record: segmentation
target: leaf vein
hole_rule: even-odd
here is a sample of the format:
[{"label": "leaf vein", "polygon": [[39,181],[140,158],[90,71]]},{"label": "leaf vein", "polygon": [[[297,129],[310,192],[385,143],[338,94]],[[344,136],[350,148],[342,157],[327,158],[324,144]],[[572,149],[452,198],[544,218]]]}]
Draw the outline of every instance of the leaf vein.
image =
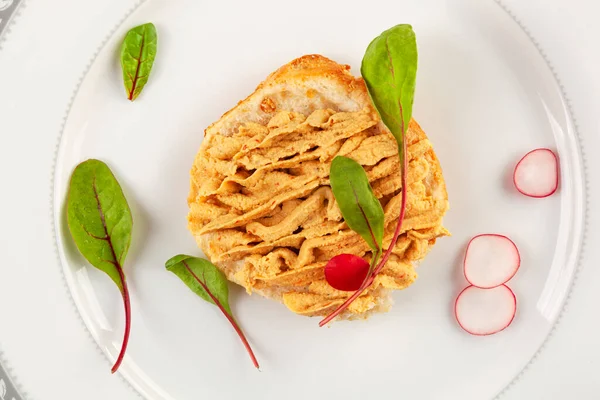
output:
[{"label": "leaf vein", "polygon": [[389,46],[389,36],[387,36],[385,41],[386,47],[387,56],[388,56],[389,69],[392,76],[392,79],[390,83],[391,87],[395,89],[396,88],[395,81],[395,73],[393,65],[393,60]]},{"label": "leaf vein", "polygon": [[142,57],[143,52],[145,44],[146,35],[146,31],[144,29],[144,32],[141,36],[142,38],[140,46],[139,55],[137,59],[133,57],[137,62],[135,76],[132,83],[132,87],[129,94],[129,100],[133,100],[137,87],[137,85],[139,81],[139,75],[141,66],[141,62],[139,61]]},{"label": "leaf vein", "polygon": [[124,288],[125,285],[123,277],[122,268],[116,255],[114,247],[111,236],[109,235],[105,219],[105,217],[100,200],[97,188],[96,179],[96,172],[94,172],[92,186],[98,210],[107,240],[112,256],[115,261],[115,266],[118,270],[121,282]]},{"label": "leaf vein", "polygon": [[348,180],[348,182],[353,192],[358,207],[364,219],[365,220],[375,247],[379,252],[379,246],[369,219],[367,216],[365,211],[361,203],[360,203],[358,195],[354,186],[350,180]]},{"label": "leaf vein", "polygon": [[107,236],[101,237],[95,235],[88,231],[84,225],[80,223],[81,227],[86,234],[91,237],[98,240],[104,240],[104,241],[108,240],[108,238]]}]

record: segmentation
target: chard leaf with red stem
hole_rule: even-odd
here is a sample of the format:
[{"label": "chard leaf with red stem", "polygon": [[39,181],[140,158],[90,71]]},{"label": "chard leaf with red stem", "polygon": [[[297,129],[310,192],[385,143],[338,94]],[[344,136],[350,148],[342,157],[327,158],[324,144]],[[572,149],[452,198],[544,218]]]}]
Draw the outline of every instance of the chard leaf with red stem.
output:
[{"label": "chard leaf with red stem", "polygon": [[125,354],[129,337],[131,322],[131,314],[129,293],[123,267],[130,244],[133,222],[131,212],[128,203],[118,182],[107,165],[101,161],[90,159],[80,164],[75,168],[70,181],[67,204],[67,221],[70,233],[77,247],[83,256],[95,267],[106,273],[116,284],[122,295],[125,311],[125,330],[121,350],[112,369],[113,374],[119,367]]},{"label": "chard leaf with red stem", "polygon": [[217,306],[232,326],[240,338],[248,353],[255,367],[259,369],[259,364],[243,332],[234,318],[229,304],[228,297],[229,293],[227,280],[222,272],[213,264],[207,260],[186,255],[177,255],[168,260],[165,265],[167,270],[174,273],[178,277],[196,294],[204,300]]},{"label": "chard leaf with red stem", "polygon": [[128,98],[131,102],[137,98],[145,86],[148,80],[155,58],[157,50],[157,34],[155,26],[151,23],[147,23],[133,28],[127,32],[121,47],[121,64],[124,83]]},{"label": "chard leaf with red stem", "polygon": [[371,99],[383,122],[397,141],[400,163],[401,185],[401,210],[391,243],[379,262],[358,290],[333,312],[320,322],[320,326],[324,326],[343,311],[370,286],[389,258],[400,234],[406,208],[406,177],[408,165],[406,154],[406,147],[405,134],[412,116],[412,111],[416,81],[418,57],[415,33],[410,25],[402,24],[393,27],[385,31],[370,43],[363,58],[361,66],[361,73],[364,79]]}]

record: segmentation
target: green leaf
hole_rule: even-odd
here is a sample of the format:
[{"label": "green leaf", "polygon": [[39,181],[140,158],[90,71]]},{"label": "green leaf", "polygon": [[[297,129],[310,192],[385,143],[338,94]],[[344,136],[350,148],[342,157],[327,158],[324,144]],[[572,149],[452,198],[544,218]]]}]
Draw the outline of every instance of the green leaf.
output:
[{"label": "green leaf", "polygon": [[131,323],[131,314],[130,299],[123,267],[124,262],[130,245],[133,222],[131,212],[120,185],[107,165],[100,161],[92,159],[79,164],[75,169],[72,175],[69,187],[67,203],[67,221],[70,232],[75,243],[81,253],[92,265],[106,273],[116,284],[122,295],[125,312],[125,330],[121,350],[111,371],[116,372],[122,362],[128,345]]},{"label": "green leaf", "polygon": [[157,34],[155,26],[151,23],[147,23],[136,27],[128,31],[122,44],[121,51],[121,63],[124,83],[127,93],[128,99],[132,101],[136,99],[142,91],[148,80],[155,58],[157,50]]},{"label": "green leaf", "polygon": [[81,253],[92,265],[106,273],[115,283],[122,293],[124,289],[124,280],[121,276],[123,265],[130,245],[133,221],[128,203],[118,182],[107,165],[100,161],[92,159],[79,164],[75,169],[72,175],[69,188],[67,206],[67,220],[69,229],[75,243]]},{"label": "green leaf", "polygon": [[193,292],[206,301],[217,306],[229,322],[238,335],[248,353],[251,360],[256,368],[259,369],[259,364],[243,332],[234,318],[231,311],[228,300],[228,283],[226,278],[222,272],[213,264],[207,260],[186,255],[177,255],[166,262],[165,266],[167,270],[172,272],[180,278]]},{"label": "green leaf", "polygon": [[[388,29],[370,43],[362,60],[361,73],[365,81],[372,100],[384,123],[394,136],[398,144],[399,149],[403,148],[404,135],[412,115],[412,111],[416,81],[418,56],[415,33],[409,24],[401,24]],[[400,157],[402,161],[405,155],[400,150]]]},{"label": "green leaf", "polygon": [[180,278],[193,292],[206,301],[212,304],[217,305],[198,280],[199,278],[203,282],[213,295],[221,304],[226,311],[231,315],[231,311],[228,299],[228,281],[222,272],[209,261],[204,259],[185,255],[177,255],[166,262],[165,266],[168,271],[172,272]]},{"label": "green leaf", "polygon": [[384,230],[384,211],[379,201],[375,196],[368,180],[366,173],[361,165],[349,158],[341,156],[336,156],[333,161],[330,170],[330,180],[333,193],[347,225],[364,239],[376,255],[381,249]]}]

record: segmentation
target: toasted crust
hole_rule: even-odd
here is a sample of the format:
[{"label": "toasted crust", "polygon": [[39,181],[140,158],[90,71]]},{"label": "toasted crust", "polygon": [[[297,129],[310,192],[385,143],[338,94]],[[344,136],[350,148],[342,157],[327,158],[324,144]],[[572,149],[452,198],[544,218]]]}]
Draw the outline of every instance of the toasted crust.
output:
[{"label": "toasted crust", "polygon": [[305,55],[290,62],[269,75],[266,80],[259,85],[254,92],[225,114],[216,122],[210,125],[205,131],[207,136],[215,132],[219,132],[224,135],[230,135],[242,124],[250,122],[265,123],[278,111],[283,110],[297,112],[307,115],[314,110],[329,108],[338,111],[357,111],[370,104],[368,94],[362,78],[356,78],[349,72],[350,66],[340,64],[320,55]]},{"label": "toasted crust", "polygon": [[[252,122],[265,125],[280,111],[291,111],[307,116],[316,110],[329,109],[338,112],[357,112],[370,107],[375,114],[363,79],[352,76],[349,65],[341,65],[321,55],[307,55],[292,61],[273,72],[252,93],[205,130],[205,143],[211,143],[211,135],[233,136],[241,126]],[[448,206],[446,188],[439,162],[429,142],[429,148],[421,157],[426,158],[430,168],[430,173],[426,183],[427,193],[436,202],[444,214]],[[233,281],[244,286],[244,282],[237,279],[236,272],[244,261],[219,261],[210,259]],[[423,141],[428,143],[426,135],[417,122],[411,119],[407,136],[407,146]],[[211,234],[201,234],[191,211],[189,219],[190,229],[194,234],[199,245],[205,250],[210,248]],[[286,287],[260,287],[252,290],[266,297],[281,301]],[[391,301],[387,289],[381,289],[384,293],[378,298],[378,302],[369,313],[361,314],[362,318],[371,312],[388,311]],[[192,169],[192,188],[189,199],[191,207],[197,200],[197,189],[194,185],[194,176],[199,174]],[[332,302],[330,307],[306,315],[325,315],[336,307],[337,303]],[[389,132],[383,123],[379,122],[374,128],[381,132]],[[353,318],[352,313],[344,313],[341,318]],[[431,246],[436,242],[433,238],[426,247]]]}]

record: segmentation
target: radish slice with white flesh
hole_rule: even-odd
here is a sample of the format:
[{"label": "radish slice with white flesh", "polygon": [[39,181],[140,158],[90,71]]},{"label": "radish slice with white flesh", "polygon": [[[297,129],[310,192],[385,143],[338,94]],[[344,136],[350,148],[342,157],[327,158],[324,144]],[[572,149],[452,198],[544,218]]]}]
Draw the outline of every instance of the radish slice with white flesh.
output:
[{"label": "radish slice with white flesh", "polygon": [[514,171],[513,178],[514,184],[518,191],[527,196],[537,198],[542,198],[550,196],[557,190],[559,177],[558,160],[554,152],[549,149],[543,148],[530,151],[517,163]]},{"label": "radish slice with white flesh", "polygon": [[501,285],[509,281],[516,273],[520,266],[521,259],[518,249],[514,242],[505,236],[496,234],[484,234],[473,237],[467,247],[463,265],[465,278],[472,285],[484,289],[490,289]]},{"label": "radish slice with white flesh", "polygon": [[473,286],[469,286],[462,291],[458,296],[455,303],[455,315],[459,324],[464,330],[473,335],[484,336],[494,334],[503,330],[509,326],[513,320],[516,313],[516,297],[510,288],[505,285],[502,285],[495,288],[489,289],[483,289]]}]

